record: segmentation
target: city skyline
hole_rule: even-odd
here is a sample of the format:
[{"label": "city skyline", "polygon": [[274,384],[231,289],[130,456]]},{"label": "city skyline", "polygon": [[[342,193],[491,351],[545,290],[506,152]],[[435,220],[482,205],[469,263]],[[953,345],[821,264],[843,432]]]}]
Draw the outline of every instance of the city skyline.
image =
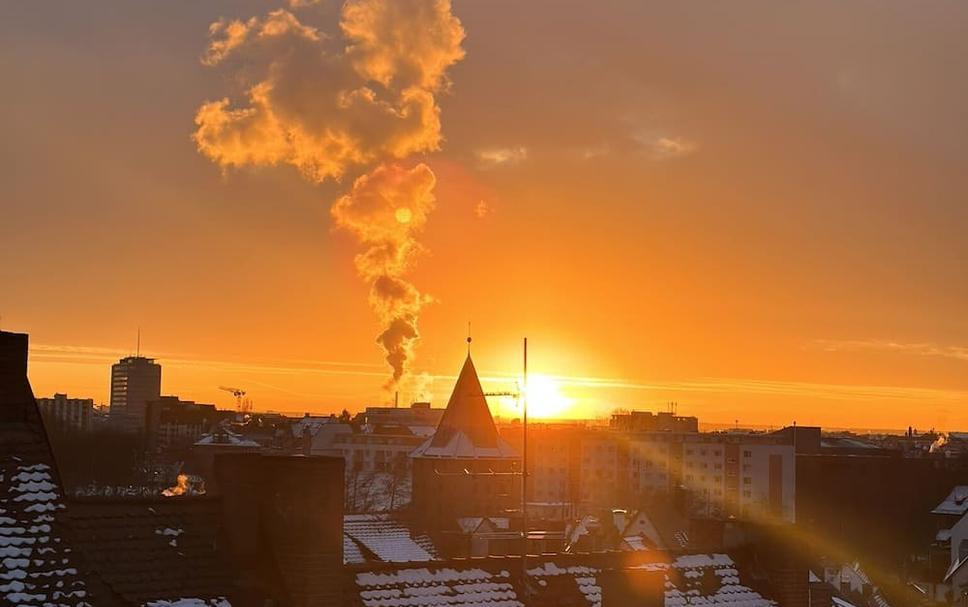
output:
[{"label": "city skyline", "polygon": [[[965,82],[952,76],[968,56],[964,5],[889,3],[879,12],[829,2],[781,8],[756,3],[727,9],[614,2],[598,12],[571,5],[455,2],[452,11],[467,34],[440,65],[447,81],[420,82],[439,104],[440,145],[421,148],[405,161],[428,166],[436,177],[435,208],[422,224],[422,249],[408,278],[434,300],[423,302],[412,376],[430,375],[438,402],[457,369],[469,320],[484,381],[518,374],[520,336],[533,342],[535,369],[561,394],[569,417],[602,417],[615,408],[654,408],[669,400],[709,422],[780,426],[793,422],[841,427],[957,429],[968,425],[968,335],[963,155]],[[4,133],[0,280],[17,288],[0,292],[2,328],[32,333],[31,379],[39,393],[65,392],[106,401],[109,364],[129,352],[137,326],[145,330],[145,349],[166,368],[165,390],[202,402],[228,403],[218,385],[245,385],[258,409],[325,412],[392,401],[384,352],[373,342],[385,327],[367,303],[371,291],[352,264],[363,237],[330,211],[369,168],[349,167],[339,181],[306,179],[304,166],[221,166],[192,139],[200,107],[231,95],[236,74],[211,54],[211,24],[268,17],[265,2],[221,2],[196,6],[88,3],[83,7],[14,2],[0,8],[0,38],[10,85],[0,126]],[[327,36],[340,33],[337,3],[294,3],[285,10]],[[400,392],[422,392],[407,379]]]}]

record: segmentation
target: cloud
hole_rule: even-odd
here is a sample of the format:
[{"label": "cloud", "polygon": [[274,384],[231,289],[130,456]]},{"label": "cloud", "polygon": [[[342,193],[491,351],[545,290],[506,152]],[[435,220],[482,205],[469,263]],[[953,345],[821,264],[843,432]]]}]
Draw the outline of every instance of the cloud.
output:
[{"label": "cloud", "polygon": [[580,150],[581,159],[588,160],[604,156],[610,153],[611,147],[607,144],[600,144],[598,145],[585,147]]},{"label": "cloud", "polygon": [[633,140],[637,142],[653,160],[664,160],[682,157],[692,154],[698,149],[698,145],[695,143],[682,137],[663,136],[659,136],[649,133],[641,133],[633,136]]},{"label": "cloud", "polygon": [[850,351],[869,351],[892,352],[911,355],[948,358],[968,362],[968,347],[960,346],[944,346],[932,343],[904,343],[887,340],[815,340],[810,344],[827,352]]},{"label": "cloud", "polygon": [[482,169],[489,169],[503,166],[514,165],[525,161],[528,157],[528,149],[522,145],[515,147],[497,147],[478,150],[476,154],[479,164]]},{"label": "cloud", "polygon": [[[209,45],[201,60],[205,65],[227,69],[242,86],[237,98],[226,97],[203,104],[196,113],[194,139],[200,152],[222,167],[289,164],[299,169],[306,178],[317,182],[341,178],[347,170],[438,149],[441,140],[439,110],[434,96],[446,86],[445,69],[462,58],[463,27],[451,13],[449,0],[349,0],[341,9],[340,36],[331,36],[301,22],[292,12],[281,9],[247,20],[221,20],[211,24]],[[297,2],[301,8],[311,7],[308,2]]]}]

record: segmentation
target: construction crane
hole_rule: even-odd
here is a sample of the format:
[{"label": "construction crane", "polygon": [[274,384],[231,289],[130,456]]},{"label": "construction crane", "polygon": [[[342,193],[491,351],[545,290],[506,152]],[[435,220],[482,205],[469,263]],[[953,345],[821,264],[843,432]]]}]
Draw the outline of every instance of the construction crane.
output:
[{"label": "construction crane", "polygon": [[249,399],[245,399],[246,393],[244,389],[223,386],[219,386],[219,389],[231,393],[235,396],[237,412],[244,414],[244,413],[248,413],[251,408],[251,402]]}]

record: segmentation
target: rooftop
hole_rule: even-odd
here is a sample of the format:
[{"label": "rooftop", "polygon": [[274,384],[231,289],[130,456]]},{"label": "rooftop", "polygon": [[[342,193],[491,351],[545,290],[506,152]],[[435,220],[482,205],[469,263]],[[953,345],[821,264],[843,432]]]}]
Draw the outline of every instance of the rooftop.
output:
[{"label": "rooftop", "polygon": [[516,451],[503,439],[499,436],[488,406],[485,395],[472,360],[469,354],[464,363],[445,411],[432,437],[413,452],[412,456],[426,458],[518,458]]},{"label": "rooftop", "polygon": [[968,486],[962,485],[960,486],[955,486],[947,497],[937,506],[932,511],[933,514],[963,516],[968,510]]}]

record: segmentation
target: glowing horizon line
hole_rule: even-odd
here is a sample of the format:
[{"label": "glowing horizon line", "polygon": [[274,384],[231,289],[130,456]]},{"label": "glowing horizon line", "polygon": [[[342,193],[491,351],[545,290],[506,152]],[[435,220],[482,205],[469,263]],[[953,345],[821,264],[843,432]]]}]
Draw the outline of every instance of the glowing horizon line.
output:
[{"label": "glowing horizon line", "polygon": [[[834,400],[872,401],[877,400],[930,400],[946,402],[968,402],[968,391],[947,389],[883,385],[843,384],[780,380],[706,377],[675,381],[643,381],[635,379],[553,374],[541,374],[564,386],[604,390],[624,390],[668,392],[719,393],[737,393],[810,397]],[[154,357],[167,365],[179,368],[196,367],[215,369],[238,373],[262,373],[282,375],[315,374],[333,376],[373,378],[386,376],[385,366],[372,363],[303,359],[282,359],[251,362],[212,360],[171,353]],[[112,356],[127,353],[127,349],[37,344],[30,347],[34,363],[99,364],[113,360]],[[412,373],[404,385],[411,386],[425,378],[431,381],[430,392],[442,392],[446,388],[433,389],[433,382],[456,380],[456,374]],[[519,377],[506,373],[488,373],[481,376],[482,381],[498,383],[514,383]],[[271,386],[283,393],[289,390]],[[329,366],[345,368],[321,368]]]}]

